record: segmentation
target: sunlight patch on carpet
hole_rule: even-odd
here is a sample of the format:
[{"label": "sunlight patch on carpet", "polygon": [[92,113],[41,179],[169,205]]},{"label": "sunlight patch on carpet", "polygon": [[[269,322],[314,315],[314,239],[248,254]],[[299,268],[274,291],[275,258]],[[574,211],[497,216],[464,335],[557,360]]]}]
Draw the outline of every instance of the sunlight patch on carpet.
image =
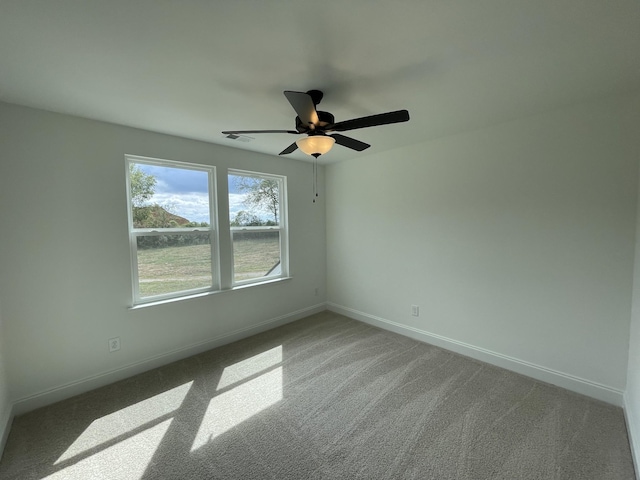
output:
[{"label": "sunlight patch on carpet", "polygon": [[218,395],[211,399],[191,449],[191,453],[205,445],[217,437],[281,400],[283,396],[283,375],[282,366],[270,371]]},{"label": "sunlight patch on carpet", "polygon": [[131,436],[88,457],[47,477],[42,480],[96,479],[125,480],[139,480],[143,478],[145,472],[173,419],[171,418],[160,423],[135,435]]},{"label": "sunlight patch on carpet", "polygon": [[241,381],[268,369],[277,365],[282,362],[282,345],[266,351],[234,364],[225,368],[219,381],[217,388],[219,390]]},{"label": "sunlight patch on carpet", "polygon": [[92,422],[85,430],[59,458],[54,465],[73,458],[84,453],[115,441],[120,437],[128,437],[131,432],[174,412],[181,406],[193,383],[191,381],[100,418]]}]

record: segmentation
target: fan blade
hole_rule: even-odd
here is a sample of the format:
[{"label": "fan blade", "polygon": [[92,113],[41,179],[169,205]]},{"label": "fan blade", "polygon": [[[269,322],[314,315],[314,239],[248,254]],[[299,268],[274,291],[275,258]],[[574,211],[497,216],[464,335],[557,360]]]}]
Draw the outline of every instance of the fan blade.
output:
[{"label": "fan blade", "polygon": [[360,141],[343,135],[337,134],[329,135],[334,138],[337,144],[341,145],[354,150],[358,151],[362,151],[370,147],[370,145],[366,143]]},{"label": "fan blade", "polygon": [[221,133],[226,135],[243,134],[268,133],[283,133],[296,134],[300,134],[300,132],[293,130],[245,130],[243,131],[222,131]]},{"label": "fan blade", "polygon": [[298,147],[296,143],[295,142],[293,143],[281,152],[280,151],[279,155],[283,155],[291,153],[297,149]]},{"label": "fan blade", "polygon": [[408,121],[410,117],[407,110],[400,110],[391,112],[353,119],[337,123],[326,128],[325,131],[345,131],[381,125],[404,122]]},{"label": "fan blade", "polygon": [[290,91],[284,91],[285,96],[296,112],[304,126],[311,125],[317,125],[319,121],[315,106],[311,96],[307,93]]}]

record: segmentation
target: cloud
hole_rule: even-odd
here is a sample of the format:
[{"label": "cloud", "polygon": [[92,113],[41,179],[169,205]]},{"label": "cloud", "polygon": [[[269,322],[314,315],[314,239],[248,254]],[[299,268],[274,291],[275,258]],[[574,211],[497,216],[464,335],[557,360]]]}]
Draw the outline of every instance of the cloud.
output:
[{"label": "cloud", "polygon": [[160,194],[167,193],[207,193],[209,185],[208,182],[208,173],[205,171],[154,165],[138,164],[140,169],[146,173],[153,175],[157,179],[156,188],[156,193]]},{"label": "cloud", "polygon": [[[210,222],[209,211],[209,199],[207,194],[191,193],[186,194],[182,193],[156,193],[150,200],[150,204],[158,204],[167,210],[174,214],[185,218],[191,221],[206,222]],[[248,210],[244,204],[245,194],[229,194],[229,216],[232,220],[240,210]]]},{"label": "cloud", "polygon": [[245,198],[246,198],[246,194],[233,193],[229,193],[229,211],[230,219],[233,219],[239,211],[243,210],[247,210],[247,208],[244,204]]},{"label": "cloud", "polygon": [[229,215],[231,222],[239,211],[246,211],[256,215],[263,220],[273,220],[273,215],[268,208],[260,208],[256,206],[248,206],[244,204],[247,194],[229,193]]},{"label": "cloud", "polygon": [[191,221],[200,222],[210,222],[209,207],[209,199],[208,194],[188,193],[156,193],[151,200],[151,203],[157,203],[171,213],[185,218]]},{"label": "cloud", "polygon": [[[209,189],[207,172],[166,166],[152,165],[140,163],[139,168],[146,173],[152,175],[156,178],[155,193],[148,203],[160,205],[169,212],[195,222],[210,222],[209,205]],[[260,209],[250,208],[245,205],[246,193],[238,193],[234,180],[236,176],[232,175],[229,182],[229,217],[232,221],[240,211],[246,210],[266,219],[271,216],[270,212]]]}]

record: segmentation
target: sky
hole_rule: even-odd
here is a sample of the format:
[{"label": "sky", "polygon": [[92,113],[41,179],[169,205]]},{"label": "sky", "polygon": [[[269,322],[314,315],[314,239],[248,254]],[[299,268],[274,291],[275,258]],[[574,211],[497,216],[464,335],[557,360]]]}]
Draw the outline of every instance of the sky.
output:
[{"label": "sky", "polygon": [[[204,171],[153,165],[139,163],[135,164],[144,172],[153,175],[157,181],[154,195],[148,203],[156,203],[162,206],[171,213],[195,222],[210,222],[208,191],[208,174]],[[235,187],[234,182],[230,182],[229,189],[229,201],[230,219],[234,219],[237,212],[248,209],[243,205],[245,194],[239,193]]]}]

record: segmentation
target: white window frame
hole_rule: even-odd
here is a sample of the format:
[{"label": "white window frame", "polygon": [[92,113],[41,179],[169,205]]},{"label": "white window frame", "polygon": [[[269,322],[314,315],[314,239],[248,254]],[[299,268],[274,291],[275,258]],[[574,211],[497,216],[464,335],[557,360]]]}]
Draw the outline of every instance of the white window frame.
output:
[{"label": "white window frame", "polygon": [[[256,177],[278,182],[279,204],[279,215],[278,226],[247,226],[241,227],[229,226],[231,253],[231,279],[233,288],[247,285],[263,283],[278,279],[289,277],[288,225],[287,181],[287,177],[282,175],[276,175],[259,172],[234,169],[228,169],[227,176],[227,184],[230,175]],[[280,251],[280,275],[272,275],[237,281],[235,279],[235,255],[233,249],[234,244],[233,239],[234,232],[250,232],[259,233],[264,232],[269,233],[279,231]]]},{"label": "white window frame", "polygon": [[[220,264],[219,243],[217,221],[216,167],[212,166],[188,163],[180,161],[152,158],[133,155],[125,155],[128,222],[128,226],[131,256],[133,296],[133,306],[171,299],[186,297],[206,292],[220,291]],[[152,165],[207,172],[208,176],[209,206],[209,227],[179,228],[137,228],[133,226],[131,191],[129,169],[131,163]],[[211,259],[211,286],[185,290],[144,297],[140,297],[137,251],[137,238],[143,236],[175,234],[194,235],[208,233],[210,237]]]}]

